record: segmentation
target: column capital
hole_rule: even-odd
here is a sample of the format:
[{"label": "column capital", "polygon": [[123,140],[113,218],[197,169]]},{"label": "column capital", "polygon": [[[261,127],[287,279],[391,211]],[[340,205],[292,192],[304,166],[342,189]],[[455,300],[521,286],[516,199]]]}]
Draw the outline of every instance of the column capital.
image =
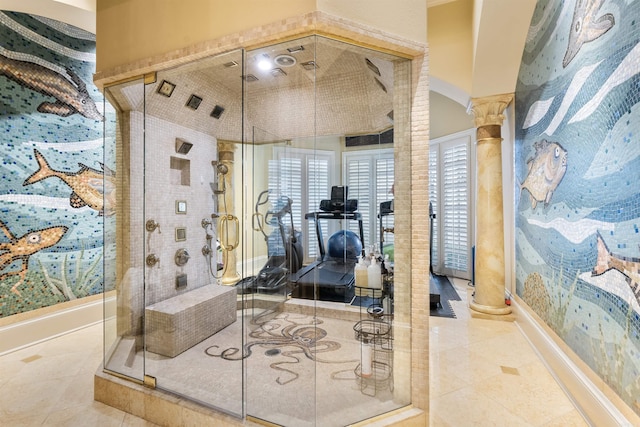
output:
[{"label": "column capital", "polygon": [[503,94],[471,99],[470,109],[474,114],[474,121],[477,128],[489,125],[496,125],[501,126],[505,117],[502,113],[512,101],[515,95],[511,93],[509,94]]},{"label": "column capital", "polygon": [[219,161],[223,162],[225,161],[230,162],[234,162],[234,153],[237,148],[237,144],[233,142],[229,141],[225,141],[217,140],[218,157]]}]

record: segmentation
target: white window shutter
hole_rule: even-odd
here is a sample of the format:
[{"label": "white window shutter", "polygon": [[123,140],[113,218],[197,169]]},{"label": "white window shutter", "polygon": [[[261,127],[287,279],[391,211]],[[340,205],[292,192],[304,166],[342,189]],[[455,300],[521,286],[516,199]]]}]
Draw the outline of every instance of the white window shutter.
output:
[{"label": "white window shutter", "polygon": [[441,167],[442,179],[442,207],[443,217],[441,221],[442,227],[441,237],[443,241],[443,260],[445,269],[467,272],[469,263],[468,255],[470,251],[469,244],[469,210],[470,194],[469,171],[469,143],[462,143],[442,148]]},{"label": "white window shutter", "polygon": [[[390,192],[394,182],[394,164],[393,149],[384,149],[380,150],[369,150],[365,152],[346,153],[342,156],[345,167],[344,180],[349,189],[348,199],[358,199],[358,212],[362,215],[364,234],[364,248],[368,250],[369,246],[374,243],[380,243],[380,232],[378,215],[381,202],[392,200],[394,196]],[[383,219],[383,226],[387,228],[393,227],[393,216],[389,216]],[[359,230],[357,221],[349,221],[348,229],[358,234]],[[386,233],[384,237],[386,245],[393,243],[393,233]]]},{"label": "white window shutter", "polygon": [[[293,200],[292,211],[295,228],[302,232],[303,244],[307,260],[312,260],[319,256],[319,251],[315,228],[315,223],[304,219],[305,214],[319,210],[320,200],[328,198],[331,185],[330,166],[333,162],[333,154],[325,151],[301,149],[294,149],[274,147],[274,160],[269,161],[269,178],[268,188],[274,192],[275,197],[288,196]],[[328,226],[326,221],[320,223],[324,237],[327,238]]]},{"label": "white window shutter", "polygon": [[432,211],[437,217],[430,219],[432,227],[431,228],[431,246],[430,250],[431,254],[431,265],[434,272],[440,272],[439,247],[438,217],[439,199],[439,153],[438,146],[430,146],[429,159],[429,197]]}]

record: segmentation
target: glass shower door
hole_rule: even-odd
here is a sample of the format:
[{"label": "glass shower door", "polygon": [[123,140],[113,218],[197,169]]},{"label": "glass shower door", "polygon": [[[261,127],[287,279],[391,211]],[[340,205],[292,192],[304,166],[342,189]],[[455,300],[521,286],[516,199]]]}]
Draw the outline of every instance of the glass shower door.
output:
[{"label": "glass shower door", "polygon": [[113,171],[109,176],[105,175],[105,210],[112,213],[104,216],[104,273],[105,289],[115,289],[115,308],[109,301],[110,295],[105,292],[104,355],[104,370],[138,381],[144,380],[144,359],[142,353],[144,342],[143,318],[144,314],[144,262],[141,256],[143,244],[139,225],[142,221],[142,176],[144,169],[142,150],[144,138],[144,80],[137,79],[105,88],[105,111],[104,160],[105,170]]},{"label": "glass shower door", "polygon": [[233,160],[234,142],[242,141],[241,100],[241,66],[244,53],[237,51],[227,54],[203,59],[157,73],[156,79],[145,84],[143,201],[144,217],[141,226],[143,247],[145,295],[144,318],[145,337],[144,342],[145,383],[238,416],[243,414],[242,316],[235,286],[235,276],[241,203],[235,203],[237,173]]}]

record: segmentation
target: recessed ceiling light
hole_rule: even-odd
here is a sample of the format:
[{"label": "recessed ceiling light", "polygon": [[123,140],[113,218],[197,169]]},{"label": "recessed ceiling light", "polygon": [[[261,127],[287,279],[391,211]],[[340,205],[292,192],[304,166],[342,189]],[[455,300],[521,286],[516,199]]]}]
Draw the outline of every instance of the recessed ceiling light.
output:
[{"label": "recessed ceiling light", "polygon": [[268,60],[263,58],[258,61],[257,65],[260,70],[267,71],[271,69],[272,67],[271,61]]},{"label": "recessed ceiling light", "polygon": [[279,55],[274,58],[274,62],[278,65],[282,67],[290,67],[296,64],[297,60],[292,56],[288,55]]},{"label": "recessed ceiling light", "polygon": [[231,61],[224,64],[222,65],[227,68],[235,67],[239,65],[238,62],[234,61]]},{"label": "recessed ceiling light", "polygon": [[287,51],[290,53],[297,53],[305,50],[303,46],[297,46],[295,47],[287,48]]},{"label": "recessed ceiling light", "polygon": [[253,82],[259,80],[256,76],[252,74],[250,74],[242,76],[243,79],[248,82]]}]

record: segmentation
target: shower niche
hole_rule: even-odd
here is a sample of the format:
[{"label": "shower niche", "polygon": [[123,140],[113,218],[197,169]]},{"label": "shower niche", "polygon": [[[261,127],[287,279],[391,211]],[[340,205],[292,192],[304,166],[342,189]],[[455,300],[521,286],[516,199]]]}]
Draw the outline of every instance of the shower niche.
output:
[{"label": "shower niche", "polygon": [[170,167],[169,171],[171,178],[171,184],[175,185],[190,186],[190,163],[189,159],[178,158],[171,156],[170,159]]},{"label": "shower niche", "polygon": [[[379,223],[381,203],[394,199],[395,170],[410,165],[395,165],[398,151],[409,146],[410,60],[325,37],[314,35],[252,50],[237,50],[191,62],[105,88],[105,113],[114,130],[105,132],[105,163],[116,172],[116,214],[105,218],[105,280],[115,283],[117,312],[105,322],[105,372],[154,388],[158,393],[179,396],[241,420],[248,417],[286,426],[338,426],[355,423],[410,404],[411,369],[409,283],[393,283],[398,298],[394,301],[393,348],[394,386],[372,396],[360,392],[361,343],[353,337],[353,328],[366,306],[382,303],[356,296],[348,281],[355,265],[353,250],[332,246],[341,233],[357,235],[358,255],[379,255],[388,278],[403,260],[382,255]],[[330,199],[332,187],[348,188],[348,199],[357,200],[357,212],[317,222],[322,201]],[[327,299],[318,291],[342,280],[343,297]],[[301,276],[312,290],[297,299],[295,289]],[[188,103],[194,92],[199,95],[197,109]],[[150,231],[144,225],[151,220],[159,226]],[[163,90],[162,82],[171,82],[172,91]],[[386,239],[385,252],[395,243]]]}]

